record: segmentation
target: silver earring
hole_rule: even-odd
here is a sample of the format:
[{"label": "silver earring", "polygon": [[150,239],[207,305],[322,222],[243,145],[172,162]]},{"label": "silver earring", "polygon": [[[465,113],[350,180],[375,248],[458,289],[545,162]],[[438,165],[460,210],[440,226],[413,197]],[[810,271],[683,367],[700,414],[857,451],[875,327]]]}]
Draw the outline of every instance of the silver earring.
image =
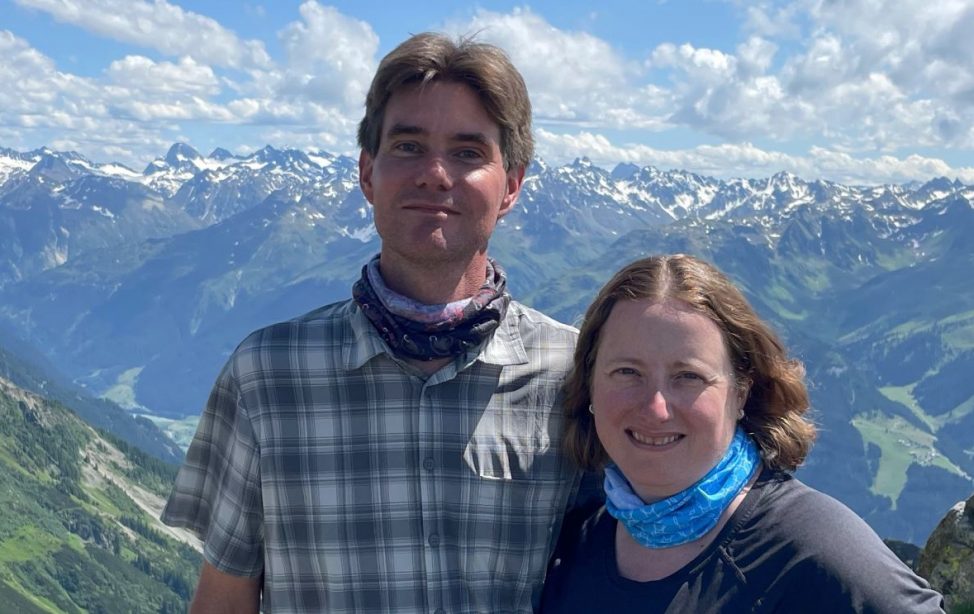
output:
[{"label": "silver earring", "polygon": [[593,415],[595,414],[594,409],[592,404],[589,404],[588,409],[589,413]]}]

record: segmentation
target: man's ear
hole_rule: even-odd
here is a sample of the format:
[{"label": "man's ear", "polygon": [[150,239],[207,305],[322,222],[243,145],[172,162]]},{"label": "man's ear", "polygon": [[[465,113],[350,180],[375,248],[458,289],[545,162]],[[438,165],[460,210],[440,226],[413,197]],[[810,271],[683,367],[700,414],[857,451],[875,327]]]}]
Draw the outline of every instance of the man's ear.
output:
[{"label": "man's ear", "polygon": [[372,171],[374,159],[366,150],[362,149],[360,153],[358,167],[359,165],[359,179],[360,187],[368,202],[372,204],[373,198]]},{"label": "man's ear", "polygon": [[514,206],[519,196],[523,183],[525,172],[525,167],[521,166],[510,169],[507,172],[506,178],[507,184],[507,190],[498,213],[498,218],[502,217],[508,213]]}]

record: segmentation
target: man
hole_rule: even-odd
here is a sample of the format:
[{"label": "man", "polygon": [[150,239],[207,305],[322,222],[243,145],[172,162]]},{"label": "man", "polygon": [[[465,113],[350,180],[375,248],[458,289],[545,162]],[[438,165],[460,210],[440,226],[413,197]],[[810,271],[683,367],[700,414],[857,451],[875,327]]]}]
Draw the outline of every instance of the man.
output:
[{"label": "man", "polygon": [[533,149],[528,96],[521,76],[497,47],[422,33],[407,40],[383,59],[371,86],[359,132],[361,189],[372,206],[382,249],[353,288],[353,298],[252,333],[234,352],[215,384],[162,519],[198,531],[205,543],[205,562],[192,607],[193,612],[256,612],[260,604],[267,612],[529,612],[538,599],[547,559],[564,512],[579,490],[579,473],[562,457],[558,390],[571,361],[575,331],[509,299],[502,268],[487,256],[488,241],[499,219],[515,205]]}]

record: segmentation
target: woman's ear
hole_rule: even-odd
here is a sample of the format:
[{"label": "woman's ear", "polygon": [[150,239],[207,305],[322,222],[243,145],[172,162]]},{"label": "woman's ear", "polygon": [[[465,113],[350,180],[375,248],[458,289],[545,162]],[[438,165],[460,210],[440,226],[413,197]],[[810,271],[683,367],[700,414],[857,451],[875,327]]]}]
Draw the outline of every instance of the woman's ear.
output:
[{"label": "woman's ear", "polygon": [[736,393],[738,404],[738,420],[743,419],[744,415],[744,409],[749,395],[750,389],[752,383],[750,379],[751,378],[743,377],[738,379],[736,387]]}]

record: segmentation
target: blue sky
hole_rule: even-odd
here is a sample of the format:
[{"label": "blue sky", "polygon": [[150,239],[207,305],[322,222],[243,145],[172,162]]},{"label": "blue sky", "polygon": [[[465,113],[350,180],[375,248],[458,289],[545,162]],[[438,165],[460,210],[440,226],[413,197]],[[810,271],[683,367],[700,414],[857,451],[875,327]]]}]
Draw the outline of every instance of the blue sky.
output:
[{"label": "blue sky", "polygon": [[357,155],[353,138],[369,80],[381,56],[410,34],[426,30],[477,35],[506,49],[526,79],[533,102],[538,156],[553,165],[585,156],[607,169],[622,161],[721,177],[764,177],[785,169],[805,178],[869,184],[924,180],[943,175],[974,184],[974,36],[974,3],[970,0],[800,0],[793,2],[729,0],[642,0],[596,3],[575,1],[457,3],[453,2],[291,1],[0,0],[0,146],[25,151],[42,146],[75,151],[99,162],[119,161],[139,170],[178,141],[188,143],[205,154],[220,146],[242,155],[268,145]]}]

